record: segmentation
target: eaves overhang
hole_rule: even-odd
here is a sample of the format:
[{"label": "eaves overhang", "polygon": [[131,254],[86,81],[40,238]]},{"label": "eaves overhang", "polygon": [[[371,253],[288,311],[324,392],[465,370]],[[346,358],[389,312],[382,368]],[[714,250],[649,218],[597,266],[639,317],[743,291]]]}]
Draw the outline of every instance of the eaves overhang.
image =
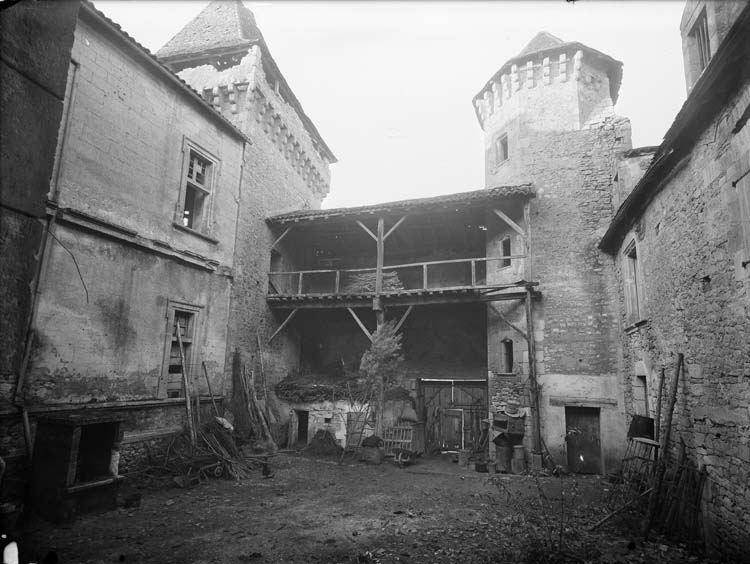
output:
[{"label": "eaves overhang", "polygon": [[298,210],[273,216],[266,219],[267,223],[278,225],[329,219],[339,217],[352,217],[371,216],[377,214],[400,213],[426,213],[456,207],[476,207],[505,199],[514,198],[527,199],[535,197],[536,193],[532,183],[509,186],[502,186],[486,189],[426,198],[413,199],[382,203],[365,206],[350,207],[315,210]]},{"label": "eaves overhang", "polygon": [[641,216],[655,196],[665,187],[675,170],[685,165],[701,134],[724,108],[729,99],[750,77],[750,17],[750,3],[741,13],[690,93],[666,134],[646,172],[619,208],[599,244],[599,248],[609,254],[615,254],[627,233]]}]

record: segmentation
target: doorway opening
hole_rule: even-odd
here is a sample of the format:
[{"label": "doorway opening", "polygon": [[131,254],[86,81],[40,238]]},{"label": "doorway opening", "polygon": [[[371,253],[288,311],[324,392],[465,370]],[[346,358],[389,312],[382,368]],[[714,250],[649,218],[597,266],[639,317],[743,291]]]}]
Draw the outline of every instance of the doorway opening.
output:
[{"label": "doorway opening", "polygon": [[597,474],[602,472],[600,430],[600,409],[589,407],[565,407],[566,435],[568,470],[575,473]]},{"label": "doorway opening", "polygon": [[297,425],[297,441],[306,444],[308,443],[308,426],[309,412],[305,410],[295,410],[295,413],[298,424]]}]

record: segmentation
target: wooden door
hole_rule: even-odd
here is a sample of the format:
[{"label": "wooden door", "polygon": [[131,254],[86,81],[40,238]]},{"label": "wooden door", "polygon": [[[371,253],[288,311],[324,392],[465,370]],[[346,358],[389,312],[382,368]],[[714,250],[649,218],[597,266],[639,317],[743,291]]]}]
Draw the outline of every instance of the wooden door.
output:
[{"label": "wooden door", "polygon": [[473,448],[478,445],[481,432],[481,420],[487,417],[488,409],[487,380],[420,380],[418,390],[418,413],[425,424],[425,434],[426,452],[432,452],[439,450],[457,450],[463,448]]},{"label": "wooden door", "polygon": [[600,424],[600,408],[578,407],[565,407],[568,470],[572,472],[593,474],[602,472],[601,457]]}]

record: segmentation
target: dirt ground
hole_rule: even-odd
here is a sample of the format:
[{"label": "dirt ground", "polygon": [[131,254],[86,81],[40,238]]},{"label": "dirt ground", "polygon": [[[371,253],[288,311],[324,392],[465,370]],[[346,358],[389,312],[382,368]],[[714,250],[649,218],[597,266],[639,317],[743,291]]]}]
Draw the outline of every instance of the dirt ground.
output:
[{"label": "dirt ground", "polygon": [[[448,455],[419,460],[415,465],[402,469],[389,462],[372,466],[347,458],[342,466],[333,459],[309,458],[297,455],[280,455],[273,458],[274,477],[266,479],[261,475],[238,482],[216,479],[190,489],[130,483],[125,493],[141,488],[141,506],[81,517],[72,524],[58,527],[38,521],[21,535],[21,562],[40,561],[53,550],[60,563],[281,563],[354,563],[621,562],[699,562],[682,548],[655,536],[648,544],[627,535],[626,523],[616,519],[592,534],[586,528],[607,513],[603,506],[609,485],[598,476],[534,477],[481,474],[452,463]],[[562,537],[563,552],[556,550]]]}]

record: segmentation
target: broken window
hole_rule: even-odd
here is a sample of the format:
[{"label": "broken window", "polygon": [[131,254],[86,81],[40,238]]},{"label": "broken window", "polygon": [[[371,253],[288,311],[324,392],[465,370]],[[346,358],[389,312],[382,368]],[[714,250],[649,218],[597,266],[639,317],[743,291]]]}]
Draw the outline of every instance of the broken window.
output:
[{"label": "broken window", "polygon": [[[502,239],[501,244],[501,257],[511,257],[511,239],[508,235]],[[500,260],[500,267],[502,268],[507,267],[511,265],[511,258]]]},{"label": "broken window", "polygon": [[698,65],[698,73],[702,72],[708,65],[710,58],[710,44],[705,7],[693,27],[692,31],[689,34],[693,44],[693,52],[696,54],[695,61]]},{"label": "broken window", "polygon": [[508,141],[507,134],[503,134],[495,140],[495,150],[496,164],[500,164],[509,159],[508,145]]},{"label": "broken window", "polygon": [[635,242],[633,240],[624,251],[623,277],[624,281],[625,299],[626,310],[628,322],[631,324],[641,321],[642,311],[643,290],[640,278],[640,270]]},{"label": "broken window", "polygon": [[184,166],[183,182],[178,222],[183,226],[202,233],[206,233],[210,230],[208,221],[213,182],[215,174],[216,162],[191,146],[186,146],[186,162]]},{"label": "broken window", "polygon": [[192,373],[194,347],[199,308],[192,306],[171,304],[168,313],[168,325],[169,329],[167,341],[167,357],[164,372],[164,387],[168,398],[184,397],[183,369],[189,381]]}]

